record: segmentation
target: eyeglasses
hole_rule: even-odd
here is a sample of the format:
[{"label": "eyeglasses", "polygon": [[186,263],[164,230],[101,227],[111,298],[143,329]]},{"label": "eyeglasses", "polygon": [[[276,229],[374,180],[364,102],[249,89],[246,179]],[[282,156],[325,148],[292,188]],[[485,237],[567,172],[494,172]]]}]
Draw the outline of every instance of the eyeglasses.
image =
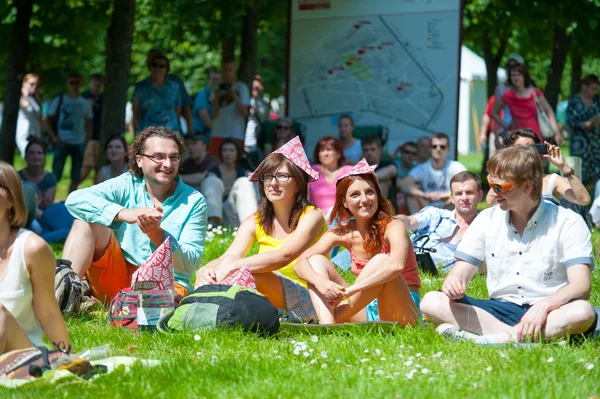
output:
[{"label": "eyeglasses", "polygon": [[159,154],[161,153],[157,154],[151,155],[144,154],[140,154],[138,155],[146,157],[156,163],[163,163],[168,159],[174,164],[178,163],[182,160],[180,155],[175,155],[167,156],[164,154]]},{"label": "eyeglasses", "polygon": [[271,183],[273,180],[274,177],[278,183],[284,183],[289,181],[292,176],[288,174],[284,173],[278,173],[276,174],[261,174],[259,177],[261,181],[267,183]]},{"label": "eyeglasses", "polygon": [[290,126],[286,125],[278,125],[277,124],[276,129],[286,130],[290,130]]},{"label": "eyeglasses", "polygon": [[68,85],[81,85],[81,81],[70,81],[69,80]]},{"label": "eyeglasses", "polygon": [[417,152],[416,151],[412,151],[402,150],[402,153],[405,154],[415,156],[417,155]]},{"label": "eyeglasses", "polygon": [[154,68],[163,69],[167,68],[167,65],[165,64],[152,63],[151,67],[152,66]]},{"label": "eyeglasses", "polygon": [[432,144],[431,147],[431,149],[436,149],[438,148],[442,150],[446,150],[447,146],[448,145],[438,145]]},{"label": "eyeglasses", "polygon": [[490,180],[489,176],[487,176],[487,180],[491,188],[497,193],[505,193],[515,188],[517,186],[512,182],[507,182],[503,183],[495,182]]}]

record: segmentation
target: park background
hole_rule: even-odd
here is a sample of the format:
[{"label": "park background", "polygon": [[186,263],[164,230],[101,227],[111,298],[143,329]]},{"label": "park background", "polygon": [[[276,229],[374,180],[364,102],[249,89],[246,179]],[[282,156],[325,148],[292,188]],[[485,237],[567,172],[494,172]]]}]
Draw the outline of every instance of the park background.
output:
[{"label": "park background", "polygon": [[[129,397],[142,395],[156,397],[256,397],[277,398],[300,397],[453,397],[592,398],[600,394],[600,345],[598,340],[576,344],[554,343],[533,348],[483,347],[468,343],[447,342],[430,327],[401,330],[384,334],[373,331],[355,331],[333,334],[283,334],[276,338],[260,338],[239,332],[209,331],[174,334],[133,334],[107,327],[104,308],[67,322],[77,350],[110,343],[114,354],[162,360],[162,364],[154,369],[137,366],[129,373],[120,372],[101,377],[91,383],[70,382],[52,386],[42,384],[14,390],[0,389],[0,397]],[[103,138],[110,136],[110,129],[122,129],[126,102],[133,84],[147,75],[144,60],[150,48],[162,48],[170,58],[172,71],[180,75],[196,93],[204,86],[207,68],[218,65],[223,54],[236,54],[240,64],[240,79],[248,84],[256,72],[263,76],[266,92],[272,99],[283,95],[286,67],[288,2],[279,0],[247,0],[243,1],[195,0],[152,1],[148,0],[64,0],[9,0],[0,6],[0,61],[7,67],[0,69],[0,91],[3,95],[5,116],[0,133],[0,158],[14,163],[18,170],[24,165],[14,152],[14,129],[21,77],[30,71],[40,74],[45,101],[62,92],[69,71],[103,72],[106,76]],[[467,0],[463,2],[463,43],[485,60],[487,94],[491,94],[496,84],[496,72],[511,52],[524,56],[533,78],[553,106],[579,90],[579,81],[584,74],[600,72],[600,2],[596,0],[559,1]],[[209,232],[203,264],[220,255],[231,241],[234,231],[217,229]],[[476,153],[458,157],[471,171],[480,172],[482,156]],[[484,279],[476,277],[467,293],[476,297],[487,297]],[[422,294],[441,287],[442,279],[424,275]],[[600,278],[594,273],[591,303],[600,307]],[[65,199],[68,181],[61,181],[56,199]],[[600,236],[597,230],[592,231],[596,254],[600,246]],[[305,349],[295,354],[300,342],[307,344]],[[63,247],[56,245],[54,251],[59,257]]]}]

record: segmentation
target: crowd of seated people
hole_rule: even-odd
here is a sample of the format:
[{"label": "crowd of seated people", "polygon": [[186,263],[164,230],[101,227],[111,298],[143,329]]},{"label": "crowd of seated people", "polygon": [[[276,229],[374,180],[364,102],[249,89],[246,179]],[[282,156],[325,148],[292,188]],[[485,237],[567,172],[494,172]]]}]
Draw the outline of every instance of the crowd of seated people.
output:
[{"label": "crowd of seated people", "polygon": [[[277,118],[273,138],[259,149],[262,157],[255,168],[245,162],[246,117],[256,114],[257,95],[236,79],[237,64],[230,57],[208,75],[208,85],[194,106],[181,81],[171,73],[168,57],[154,49],[145,61],[151,76],[135,86],[131,145],[121,134],[110,137],[104,148],[105,165],[94,167],[94,186],[76,190],[84,147],[90,140],[91,105],[98,104],[99,93],[90,104],[78,97],[81,75],[70,75],[71,97],[62,100],[82,104],[77,142],[71,142],[60,118],[61,101],[58,97],[52,107],[58,123],[53,138],[62,153],[60,161],[70,154],[79,169],[74,172],[67,203],[55,203],[57,177],[45,170],[46,145],[32,134],[24,151],[26,167],[17,173],[10,165],[0,163],[0,250],[0,271],[10,277],[0,281],[1,291],[12,292],[16,283],[27,287],[24,299],[0,296],[0,352],[39,344],[43,331],[52,342],[70,343],[65,325],[48,293],[55,260],[46,242],[66,240],[62,257],[71,261],[74,272],[87,280],[94,296],[106,305],[120,289],[131,286],[132,275],[168,237],[172,244],[176,301],[198,287],[220,282],[245,266],[250,268],[259,290],[273,305],[287,312],[287,320],[323,323],[371,321],[393,321],[407,327],[420,324],[422,314],[446,336],[483,343],[500,343],[563,337],[568,334],[590,336],[598,320],[588,301],[593,263],[590,233],[582,217],[561,207],[560,199],[585,207],[593,200],[556,145],[542,145],[538,132],[520,128],[504,137],[505,149],[500,149],[487,163],[488,209],[478,212],[484,193],[480,177],[449,157],[451,141],[443,132],[405,142],[390,158],[381,135],[355,136],[355,121],[347,114],[337,120],[338,136],[325,136],[316,143],[312,160],[307,157],[295,122],[288,118]],[[208,224],[238,227],[234,240],[223,253],[200,268]],[[436,269],[446,275],[441,292],[430,292],[421,299],[421,279],[415,251],[429,250]],[[470,280],[485,267],[489,301],[464,295]],[[600,186],[590,212],[595,224],[600,225]],[[563,174],[543,174],[542,160],[546,160]],[[351,269],[356,279],[347,282],[336,267]],[[257,118],[249,144],[261,143]],[[35,89],[22,92],[34,104]],[[330,255],[343,246],[344,250],[332,260]],[[254,243],[259,251],[250,255]]]}]

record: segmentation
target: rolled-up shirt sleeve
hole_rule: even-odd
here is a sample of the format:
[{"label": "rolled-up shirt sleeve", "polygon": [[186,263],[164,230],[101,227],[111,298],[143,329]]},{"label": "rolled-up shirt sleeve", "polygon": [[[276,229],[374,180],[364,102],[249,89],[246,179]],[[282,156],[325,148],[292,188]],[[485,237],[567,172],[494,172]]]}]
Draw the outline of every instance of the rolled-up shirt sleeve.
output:
[{"label": "rolled-up shirt sleeve", "polygon": [[126,196],[125,194],[128,186],[125,174],[88,188],[80,189],[73,192],[68,196],[65,205],[70,214],[75,218],[90,223],[96,223],[109,228],[116,230],[120,228],[122,222],[114,222],[114,218],[121,210],[125,209]]},{"label": "rolled-up shirt sleeve", "polygon": [[580,264],[587,264],[593,272],[594,268],[593,251],[590,232],[582,217],[574,217],[566,223],[561,230],[561,237],[559,241],[561,247],[563,259],[566,268]]},{"label": "rolled-up shirt sleeve", "polygon": [[477,216],[466,231],[455,253],[455,259],[464,261],[475,266],[480,267],[484,264],[486,247],[486,230],[490,228],[491,218],[491,209],[486,209]]}]

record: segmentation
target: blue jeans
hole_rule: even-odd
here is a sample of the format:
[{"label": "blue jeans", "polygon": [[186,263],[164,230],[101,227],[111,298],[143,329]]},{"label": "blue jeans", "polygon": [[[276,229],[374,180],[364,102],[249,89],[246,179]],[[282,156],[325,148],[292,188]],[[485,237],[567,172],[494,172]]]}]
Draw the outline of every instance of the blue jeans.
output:
[{"label": "blue jeans", "polygon": [[83,157],[85,149],[85,145],[62,144],[56,145],[53,163],[53,173],[58,181],[61,180],[67,156],[71,155],[71,184],[76,185],[80,183],[80,175],[83,162]]}]

